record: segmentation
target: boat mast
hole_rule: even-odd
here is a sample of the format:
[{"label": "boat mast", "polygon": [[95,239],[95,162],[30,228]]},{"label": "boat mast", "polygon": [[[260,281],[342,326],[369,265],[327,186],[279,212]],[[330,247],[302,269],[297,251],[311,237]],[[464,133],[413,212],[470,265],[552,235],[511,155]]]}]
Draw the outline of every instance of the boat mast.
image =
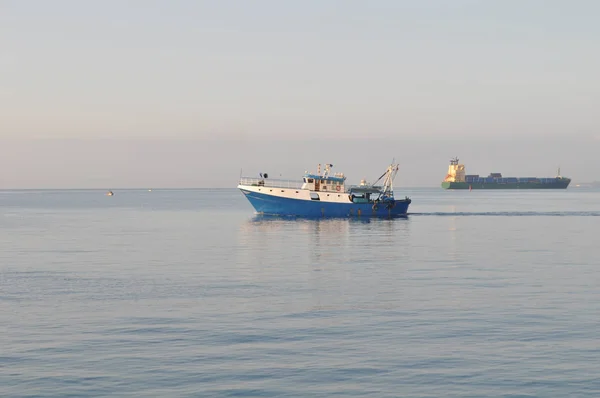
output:
[{"label": "boat mast", "polygon": [[397,173],[399,168],[399,164],[392,163],[390,166],[389,165],[385,174],[384,187],[384,194],[388,194],[393,195],[393,182]]}]

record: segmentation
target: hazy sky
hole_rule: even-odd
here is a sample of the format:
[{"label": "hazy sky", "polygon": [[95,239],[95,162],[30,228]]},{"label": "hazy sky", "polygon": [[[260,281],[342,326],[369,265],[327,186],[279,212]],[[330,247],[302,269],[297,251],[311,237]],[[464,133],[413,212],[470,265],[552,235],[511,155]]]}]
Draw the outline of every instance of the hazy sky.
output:
[{"label": "hazy sky", "polygon": [[467,172],[551,176],[559,164],[563,173],[579,181],[600,180],[600,1],[507,0],[371,1],[340,0],[166,1],[60,1],[0,0],[0,188],[49,187],[178,187],[235,186],[241,167],[251,175],[263,170],[293,179],[319,162],[331,162],[353,179],[378,177],[394,155],[403,170],[398,179],[406,186],[438,186],[446,171],[449,158],[457,155],[467,164]]}]

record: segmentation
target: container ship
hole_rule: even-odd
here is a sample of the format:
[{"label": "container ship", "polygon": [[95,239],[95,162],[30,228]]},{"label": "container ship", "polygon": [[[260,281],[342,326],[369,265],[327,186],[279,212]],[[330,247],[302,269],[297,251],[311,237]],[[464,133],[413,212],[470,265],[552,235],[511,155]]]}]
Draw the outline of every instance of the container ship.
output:
[{"label": "container ship", "polygon": [[491,173],[486,177],[482,177],[478,175],[469,175],[465,174],[465,168],[463,164],[459,164],[459,158],[450,159],[448,173],[441,185],[443,189],[542,189],[566,189],[571,182],[570,178],[560,176],[560,169],[558,169],[558,175],[555,177],[544,178],[532,177],[503,177],[501,173]]}]

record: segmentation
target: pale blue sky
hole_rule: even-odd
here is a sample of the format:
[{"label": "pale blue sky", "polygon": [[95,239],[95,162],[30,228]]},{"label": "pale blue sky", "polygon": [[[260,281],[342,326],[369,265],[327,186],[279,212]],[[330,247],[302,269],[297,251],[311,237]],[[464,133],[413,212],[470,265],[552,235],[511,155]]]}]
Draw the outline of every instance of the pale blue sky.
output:
[{"label": "pale blue sky", "polygon": [[[280,170],[294,178],[318,161],[347,166],[341,171],[362,173],[355,158],[363,158],[366,176],[378,173],[393,156],[406,158],[411,172],[402,177],[407,185],[439,185],[451,156],[459,155],[473,173],[507,172],[506,158],[514,156],[515,173],[552,175],[560,162],[564,173],[580,180],[599,179],[600,162],[594,154],[600,149],[600,23],[600,1],[507,0],[373,1],[222,1],[54,1],[0,0],[0,187],[232,186],[242,167],[249,170]],[[512,139],[518,149],[511,153],[493,151]],[[107,165],[119,164],[117,171]]]}]

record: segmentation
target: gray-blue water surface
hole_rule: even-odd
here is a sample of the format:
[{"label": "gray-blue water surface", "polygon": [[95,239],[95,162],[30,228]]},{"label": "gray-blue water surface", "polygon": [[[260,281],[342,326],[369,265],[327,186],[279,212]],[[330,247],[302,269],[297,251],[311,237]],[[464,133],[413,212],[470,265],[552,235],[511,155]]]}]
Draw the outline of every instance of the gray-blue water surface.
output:
[{"label": "gray-blue water surface", "polygon": [[375,397],[600,397],[600,247],[600,192],[570,188],[565,191],[445,191],[441,189],[398,190],[414,199],[407,219],[383,220],[299,220],[256,217],[243,195],[236,190],[117,190],[112,198],[99,191],[0,191],[0,397],[53,397],[128,396],[161,397],[237,396],[250,397],[368,396]]}]

